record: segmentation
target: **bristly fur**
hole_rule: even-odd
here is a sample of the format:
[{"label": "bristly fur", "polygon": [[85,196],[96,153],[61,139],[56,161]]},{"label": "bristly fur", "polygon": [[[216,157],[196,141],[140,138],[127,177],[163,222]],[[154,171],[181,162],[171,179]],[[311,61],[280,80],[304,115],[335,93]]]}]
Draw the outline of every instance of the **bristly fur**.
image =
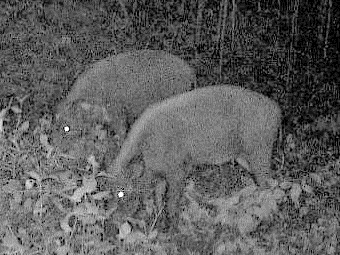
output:
[{"label": "bristly fur", "polygon": [[[270,161],[273,143],[276,138],[277,130],[280,124],[281,114],[279,106],[273,101],[259,93],[234,86],[222,85],[202,88],[175,96],[149,107],[134,124],[122,146],[118,156],[109,169],[109,173],[117,179],[124,177],[124,173],[130,168],[131,161],[138,155],[142,155],[145,164],[144,171],[144,178],[152,179],[155,172],[162,172],[168,183],[168,211],[173,218],[177,218],[178,205],[177,203],[182,190],[184,180],[191,165],[198,164],[221,164],[233,159],[241,158],[240,162],[249,162],[249,171],[254,174],[259,185],[265,187],[270,176]],[[135,175],[133,179],[140,178]]]},{"label": "bristly fur", "polygon": [[[149,50],[138,50],[112,56],[97,62],[79,76],[65,100],[58,105],[56,123],[53,138],[55,144],[65,152],[77,157],[87,156],[95,146],[86,146],[88,141],[95,140],[94,133],[96,125],[106,123],[110,129],[108,133],[118,135],[122,141],[127,131],[127,127],[133,123],[148,106],[174,95],[191,90],[196,81],[195,74],[192,68],[180,58],[163,51]],[[71,130],[66,133],[63,129],[67,125]]]}]

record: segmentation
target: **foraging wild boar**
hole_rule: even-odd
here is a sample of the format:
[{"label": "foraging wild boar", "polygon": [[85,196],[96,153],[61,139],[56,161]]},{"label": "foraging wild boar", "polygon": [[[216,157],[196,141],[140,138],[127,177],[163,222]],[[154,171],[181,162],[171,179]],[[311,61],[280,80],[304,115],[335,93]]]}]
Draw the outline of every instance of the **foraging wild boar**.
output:
[{"label": "foraging wild boar", "polygon": [[[141,190],[134,186],[140,177],[142,183],[152,178],[153,174],[159,173],[164,176],[168,184],[168,212],[172,219],[177,219],[178,207],[178,200],[182,191],[183,183],[190,165],[207,164],[221,164],[235,158],[241,158],[249,162],[250,170],[255,175],[257,182],[260,186],[266,186],[266,182],[269,177],[270,163],[273,145],[280,122],[281,113],[278,104],[261,94],[235,86],[222,85],[202,88],[173,97],[149,107],[133,125],[114,163],[109,167],[109,173],[119,182],[133,189]],[[135,173],[129,168],[136,158],[143,158],[144,162],[143,174]]]},{"label": "foraging wild boar", "polygon": [[138,50],[109,57],[96,63],[79,77],[64,101],[58,105],[53,138],[54,144],[62,150],[75,157],[86,157],[102,144],[110,148],[109,142],[113,139],[106,139],[106,144],[101,140],[102,131],[107,131],[123,139],[128,127],[149,105],[160,101],[171,96],[190,90],[196,80],[194,72],[188,64],[178,57],[162,51],[152,50]]}]

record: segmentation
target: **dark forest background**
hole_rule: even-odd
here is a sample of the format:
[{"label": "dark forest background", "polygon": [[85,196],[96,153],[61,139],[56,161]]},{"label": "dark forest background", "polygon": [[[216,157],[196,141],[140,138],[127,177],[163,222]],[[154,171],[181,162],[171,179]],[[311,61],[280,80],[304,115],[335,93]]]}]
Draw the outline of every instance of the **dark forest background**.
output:
[{"label": "dark forest background", "polygon": [[54,105],[70,87],[80,72],[89,64],[106,56],[131,49],[162,49],[181,56],[196,68],[200,87],[218,83],[239,84],[264,93],[278,101],[290,120],[295,118],[310,121],[322,114],[327,114],[339,111],[339,30],[339,3],[328,0],[322,1],[157,1],[94,1],[1,1],[1,78],[1,96],[24,94],[30,94],[31,110],[35,112],[44,110]]}]

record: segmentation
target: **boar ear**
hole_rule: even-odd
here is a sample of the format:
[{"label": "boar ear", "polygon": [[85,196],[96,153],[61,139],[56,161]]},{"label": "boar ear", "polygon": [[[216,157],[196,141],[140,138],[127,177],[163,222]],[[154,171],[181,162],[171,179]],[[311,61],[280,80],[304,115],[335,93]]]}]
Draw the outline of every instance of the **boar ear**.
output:
[{"label": "boar ear", "polygon": [[87,102],[83,101],[79,101],[81,102],[78,102],[78,107],[90,115],[101,119],[102,121],[109,122],[111,121],[111,119],[105,107],[102,106],[97,104],[91,104]]},{"label": "boar ear", "polygon": [[[92,104],[82,99],[78,99],[63,105],[66,110],[65,113],[72,116],[93,122],[99,121],[97,122],[101,123],[108,122],[111,120],[107,111],[104,107],[98,104]],[[63,114],[63,111],[59,112],[57,113]]]}]

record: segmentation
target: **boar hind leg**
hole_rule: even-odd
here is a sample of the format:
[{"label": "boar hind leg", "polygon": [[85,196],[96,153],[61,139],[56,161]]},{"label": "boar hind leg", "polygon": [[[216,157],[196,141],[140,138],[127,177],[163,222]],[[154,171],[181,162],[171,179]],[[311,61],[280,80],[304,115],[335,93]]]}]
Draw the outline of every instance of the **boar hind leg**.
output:
[{"label": "boar hind leg", "polygon": [[260,146],[256,148],[256,149],[249,157],[250,167],[253,174],[255,175],[257,184],[262,187],[268,187],[268,182],[270,178],[270,163],[272,150],[271,146]]}]

